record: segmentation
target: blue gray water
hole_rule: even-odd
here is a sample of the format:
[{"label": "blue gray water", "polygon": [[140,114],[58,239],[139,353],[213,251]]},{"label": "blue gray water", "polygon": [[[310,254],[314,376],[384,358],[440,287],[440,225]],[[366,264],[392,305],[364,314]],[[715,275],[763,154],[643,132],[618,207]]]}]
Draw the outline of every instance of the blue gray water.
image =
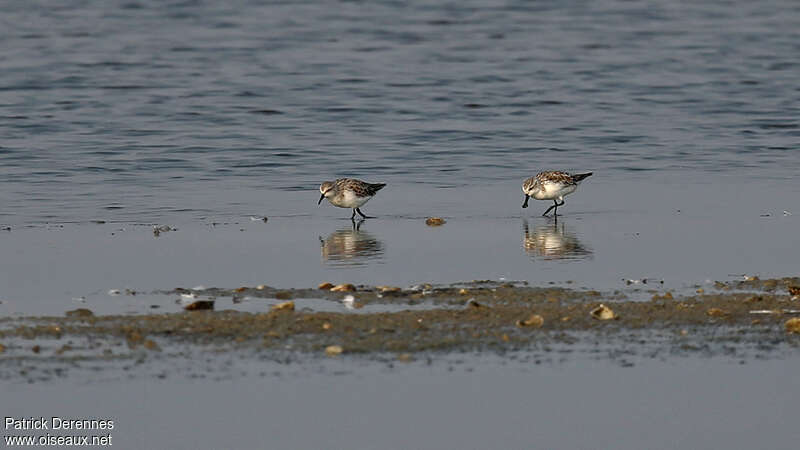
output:
[{"label": "blue gray water", "polygon": [[[606,290],[626,289],[626,278],[665,280],[656,290],[712,286],[707,280],[751,274],[766,276],[796,275],[800,156],[800,2],[793,0],[624,1],[620,0],[299,1],[7,0],[0,15],[0,315],[54,314],[84,306],[100,314],[148,312],[152,302],[163,301],[163,311],[178,309],[171,299],[154,299],[145,293],[180,286],[312,286],[322,281],[393,284],[503,278]],[[54,415],[115,419],[114,441],[125,448],[367,448],[436,447],[644,448],[655,444],[665,448],[796,448],[797,428],[785,421],[796,403],[795,358],[764,361],[757,356],[744,365],[703,357],[640,362],[632,369],[582,357],[554,366],[517,366],[504,357],[452,356],[469,361],[455,371],[421,362],[400,371],[344,359],[306,368],[211,352],[194,360],[184,379],[180,368],[150,375],[145,369],[89,368],[99,381],[76,377],[33,385],[3,380],[3,415],[25,417]],[[542,168],[595,172],[569,199],[558,224],[539,217],[543,202],[522,211],[521,181]],[[316,205],[318,183],[342,175],[389,183],[364,210],[379,217],[353,230],[345,210]],[[422,219],[433,214],[449,220],[442,228],[427,228]],[[179,228],[154,238],[151,223]],[[146,295],[108,296],[126,286]],[[262,376],[234,375],[243,364]],[[231,381],[214,378],[229,370]]]},{"label": "blue gray water", "polygon": [[800,3],[793,0],[673,2],[645,1],[320,1],[103,1],[6,1],[0,23],[0,225],[96,220],[157,222],[246,214],[255,210],[271,215],[316,214],[314,208],[299,207],[286,192],[315,190],[320,181],[346,175],[387,182],[396,191],[415,184],[432,189],[511,182],[509,196],[518,196],[518,182],[540,169],[590,170],[607,179],[647,180],[681,176],[689,184],[720,175],[762,180],[767,191],[773,179],[790,180],[800,169],[800,86]]}]

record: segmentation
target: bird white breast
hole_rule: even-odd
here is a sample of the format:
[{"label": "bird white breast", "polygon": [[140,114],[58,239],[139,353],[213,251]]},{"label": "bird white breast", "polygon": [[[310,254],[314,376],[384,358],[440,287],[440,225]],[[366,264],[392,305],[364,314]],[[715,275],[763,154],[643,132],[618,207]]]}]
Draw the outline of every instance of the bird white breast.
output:
[{"label": "bird white breast", "polygon": [[534,199],[541,200],[559,199],[575,191],[578,185],[566,185],[559,183],[543,183],[542,188],[536,191],[531,195]]},{"label": "bird white breast", "polygon": [[338,207],[347,208],[358,208],[366,203],[371,197],[359,197],[352,191],[346,190],[338,195],[329,198],[329,201],[334,205]]}]

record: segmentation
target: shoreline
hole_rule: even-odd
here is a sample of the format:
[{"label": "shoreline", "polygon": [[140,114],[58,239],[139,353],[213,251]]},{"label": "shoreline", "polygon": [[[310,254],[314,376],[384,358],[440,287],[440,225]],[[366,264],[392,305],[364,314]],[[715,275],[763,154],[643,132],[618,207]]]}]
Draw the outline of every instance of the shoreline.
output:
[{"label": "shoreline", "polygon": [[[585,354],[626,365],[634,354],[663,359],[685,355],[723,356],[743,362],[798,353],[800,341],[800,302],[788,290],[800,285],[800,278],[753,279],[715,284],[714,292],[683,296],[656,292],[649,301],[631,300],[619,294],[484,281],[437,287],[423,284],[410,289],[368,286],[346,287],[355,291],[333,292],[326,289],[279,289],[262,286],[249,288],[192,290],[176,289],[165,294],[214,303],[216,310],[124,315],[97,315],[82,307],[61,316],[32,316],[0,319],[0,359],[5,361],[2,379],[46,380],[83,367],[108,368],[120,364],[153,362],[169,371],[173,362],[189,363],[194,354],[224,355],[235,360],[272,358],[296,361],[357,356],[377,361],[437,360],[453,354],[514,353],[537,363],[558,361]],[[264,303],[262,311],[246,312],[224,309],[238,299]],[[613,312],[600,310],[602,304]]]}]

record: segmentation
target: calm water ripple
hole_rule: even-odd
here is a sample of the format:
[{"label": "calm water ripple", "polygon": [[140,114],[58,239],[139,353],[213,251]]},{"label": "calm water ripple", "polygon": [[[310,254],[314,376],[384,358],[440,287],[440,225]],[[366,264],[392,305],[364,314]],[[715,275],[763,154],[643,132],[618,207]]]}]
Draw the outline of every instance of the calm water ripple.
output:
[{"label": "calm water ripple", "polygon": [[[127,215],[159,210],[145,206],[154,196],[178,204],[192,196],[213,198],[220,184],[240,189],[313,190],[320,180],[347,175],[437,187],[520,178],[542,168],[588,169],[610,176],[648,177],[649,172],[742,175],[751,178],[790,178],[800,170],[800,91],[797,87],[800,47],[800,3],[792,0],[680,2],[631,1],[397,1],[217,2],[108,1],[99,3],[74,0],[57,3],[40,1],[10,2],[0,20],[0,168],[0,222],[89,217],[113,201],[130,205]],[[91,200],[77,200],[91,192]]]}]

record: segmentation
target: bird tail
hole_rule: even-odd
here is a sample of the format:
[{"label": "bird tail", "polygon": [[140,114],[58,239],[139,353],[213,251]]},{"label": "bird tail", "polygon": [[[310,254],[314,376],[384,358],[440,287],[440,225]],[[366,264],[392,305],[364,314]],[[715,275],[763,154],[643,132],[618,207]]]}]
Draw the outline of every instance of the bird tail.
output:
[{"label": "bird tail", "polygon": [[577,174],[572,175],[573,179],[577,182],[579,182],[584,179],[592,175],[594,173],[590,172],[589,173]]},{"label": "bird tail", "polygon": [[368,183],[369,188],[368,191],[369,195],[374,195],[386,185],[385,183]]}]

